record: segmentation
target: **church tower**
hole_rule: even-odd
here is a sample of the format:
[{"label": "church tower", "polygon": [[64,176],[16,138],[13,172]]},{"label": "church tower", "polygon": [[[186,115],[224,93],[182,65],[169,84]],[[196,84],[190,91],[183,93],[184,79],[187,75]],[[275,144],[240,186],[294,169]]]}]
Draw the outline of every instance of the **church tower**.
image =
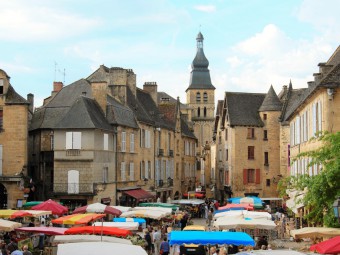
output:
[{"label": "church tower", "polygon": [[192,68],[189,86],[186,90],[187,96],[187,105],[189,109],[188,114],[188,118],[192,125],[196,136],[198,139],[198,151],[208,142],[212,141],[214,120],[215,105],[214,100],[214,94],[215,88],[211,82],[210,73],[208,68],[209,62],[204,53],[203,48],[203,42],[204,38],[201,32],[199,32],[196,39],[197,43],[197,50],[196,55],[192,63]]}]

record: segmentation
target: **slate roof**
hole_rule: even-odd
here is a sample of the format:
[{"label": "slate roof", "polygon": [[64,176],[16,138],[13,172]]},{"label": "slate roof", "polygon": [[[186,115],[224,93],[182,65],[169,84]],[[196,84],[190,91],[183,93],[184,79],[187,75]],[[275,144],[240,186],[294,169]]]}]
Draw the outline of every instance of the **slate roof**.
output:
[{"label": "slate roof", "polygon": [[282,107],[282,104],[274,90],[272,84],[260,108],[259,107],[259,111],[281,111]]},{"label": "slate roof", "polygon": [[262,104],[266,94],[262,93],[253,93],[231,92],[227,92],[225,93],[227,112],[230,126],[254,126],[261,127],[264,125],[260,117],[258,110]]},{"label": "slate roof", "polygon": [[[162,98],[169,98],[169,103],[176,103],[177,101],[177,100],[165,92],[158,92],[157,95],[157,101],[159,105],[161,103],[165,101],[162,101]],[[181,103],[180,102],[181,109],[185,109],[188,108],[188,105]]]},{"label": "slate roof", "polygon": [[181,132],[183,136],[185,136],[196,139],[197,140],[196,136],[194,134],[190,129],[185,120],[181,117]]},{"label": "slate roof", "polygon": [[[186,91],[190,89],[208,89],[206,90],[213,89],[214,91],[215,87],[211,84],[210,72],[208,68],[209,64],[209,62],[204,53],[203,48],[203,44],[202,47],[197,47],[197,50],[196,55],[192,63],[192,69],[191,73],[189,86]],[[198,42],[203,42],[204,39],[202,34],[200,32],[196,38]]]},{"label": "slate roof", "polygon": [[107,99],[107,104],[108,102],[107,109],[107,120],[108,120],[110,124],[117,125],[125,126],[134,128],[138,128],[138,125],[133,112],[130,108],[119,103],[117,100],[110,96],[108,96]]},{"label": "slate roof", "polygon": [[29,102],[17,93],[11,85],[9,85],[8,88],[6,95],[5,103],[8,104],[29,104]]}]

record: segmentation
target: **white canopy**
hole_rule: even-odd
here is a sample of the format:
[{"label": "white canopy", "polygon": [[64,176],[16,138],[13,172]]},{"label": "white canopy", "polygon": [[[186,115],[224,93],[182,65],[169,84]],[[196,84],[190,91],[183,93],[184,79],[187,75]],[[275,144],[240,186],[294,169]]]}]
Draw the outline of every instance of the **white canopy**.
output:
[{"label": "white canopy", "polygon": [[138,222],[103,222],[103,225],[102,222],[94,222],[93,226],[100,226],[115,227],[122,229],[131,230],[138,230],[139,224]]},{"label": "white canopy", "polygon": [[120,217],[125,218],[134,218],[132,217],[141,218],[149,218],[158,220],[165,217],[170,214],[160,211],[144,210],[134,210],[136,211],[131,211],[125,212],[120,215]]},{"label": "white canopy", "polygon": [[133,210],[131,211],[140,210],[147,210],[156,211],[160,211],[167,214],[167,215],[171,215],[172,213],[172,208],[155,207],[135,207],[131,209]]},{"label": "white canopy", "polygon": [[296,190],[292,190],[292,189],[286,191],[288,195],[291,198],[286,201],[286,203],[287,207],[293,211],[296,215],[298,213],[298,209],[304,207],[303,198],[304,200],[305,192],[306,194],[307,190],[306,188],[304,191]]},{"label": "white canopy", "polygon": [[254,219],[246,220],[248,219],[239,218],[239,216],[235,216],[237,217],[218,218],[214,223],[214,227],[216,227],[219,229],[233,229],[237,228],[256,229],[254,228],[263,229],[275,229],[276,225],[273,221],[269,220],[258,219]]},{"label": "white canopy", "polygon": [[131,241],[126,239],[108,236],[91,235],[59,235],[54,237],[53,242],[54,244],[65,243],[71,243],[90,242],[100,242],[101,240],[104,242],[115,243],[119,243],[123,244],[132,245]]},{"label": "white canopy", "polygon": [[181,199],[179,200],[173,200],[172,203],[175,204],[186,204],[199,205],[205,203],[205,201],[200,199]]},{"label": "white canopy", "polygon": [[109,206],[115,209],[119,210],[123,213],[124,212],[130,211],[131,209],[131,207],[121,206]]},{"label": "white canopy", "polygon": [[6,220],[0,219],[0,231],[4,231],[8,232],[13,231],[13,230],[22,226],[22,224],[17,222]]},{"label": "white canopy", "polygon": [[83,242],[79,243],[71,243],[59,244],[58,247],[57,255],[64,255],[77,254],[86,255],[101,254],[130,255],[147,255],[146,251],[140,246],[122,244],[118,243],[96,242]]},{"label": "white canopy", "polygon": [[28,212],[34,216],[34,217],[47,216],[52,214],[52,211],[36,210],[26,210],[24,211]]},{"label": "white canopy", "polygon": [[243,218],[260,219],[267,220],[271,220],[272,218],[271,214],[270,214],[267,212],[250,211],[244,210],[230,210],[232,211],[228,211],[214,214],[214,218],[217,219],[223,217],[229,217],[242,216]]}]

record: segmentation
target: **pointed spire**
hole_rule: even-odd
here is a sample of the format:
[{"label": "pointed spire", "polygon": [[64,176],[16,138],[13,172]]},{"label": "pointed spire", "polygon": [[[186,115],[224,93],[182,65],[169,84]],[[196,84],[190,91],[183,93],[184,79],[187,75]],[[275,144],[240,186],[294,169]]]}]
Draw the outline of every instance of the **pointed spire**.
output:
[{"label": "pointed spire", "polygon": [[259,107],[259,111],[281,111],[282,105],[282,104],[277,95],[272,85],[271,85],[269,90],[260,108]]}]

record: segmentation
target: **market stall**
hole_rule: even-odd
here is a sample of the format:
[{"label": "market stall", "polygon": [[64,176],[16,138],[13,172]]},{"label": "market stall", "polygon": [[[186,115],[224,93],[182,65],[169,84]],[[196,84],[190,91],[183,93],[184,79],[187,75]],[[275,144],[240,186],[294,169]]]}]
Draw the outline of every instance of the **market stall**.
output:
[{"label": "market stall", "polygon": [[333,237],[340,236],[340,229],[338,228],[315,227],[314,227],[306,227],[304,228],[292,230],[290,232],[291,236],[295,238],[295,239],[306,238],[316,239],[317,238],[329,238]]},{"label": "market stall", "polygon": [[117,216],[121,215],[122,212],[119,210],[107,205],[99,203],[95,203],[91,204],[77,208],[73,211],[73,214],[84,213],[98,213],[109,214]]},{"label": "market stall", "polygon": [[65,235],[72,234],[70,235],[79,234],[88,234],[107,235],[119,237],[126,237],[130,235],[132,235],[132,233],[130,230],[122,229],[114,227],[98,226],[83,226],[79,227],[74,227],[70,228],[65,231]]},{"label": "market stall", "polygon": [[90,242],[99,242],[120,243],[130,245],[132,245],[131,241],[126,239],[119,238],[110,236],[87,235],[58,235],[60,236],[55,236],[54,241],[53,239],[52,245],[55,245],[63,243],[71,243]]},{"label": "market stall", "polygon": [[319,243],[311,246],[310,249],[310,250],[315,252],[316,251],[321,254],[336,254],[340,253],[340,235],[338,236],[325,241]]},{"label": "market stall", "polygon": [[86,224],[92,221],[105,217],[105,214],[101,214],[90,213],[86,214],[77,214],[64,216],[56,219],[53,219],[52,222],[53,224],[70,225],[82,224]]},{"label": "market stall", "polygon": [[[129,211],[121,214],[121,217],[130,218],[136,217],[137,218],[147,218],[156,220],[160,220],[170,214],[162,211],[144,210],[135,210],[133,211]],[[164,207],[163,209],[165,209]]]},{"label": "market stall", "polygon": [[132,207],[122,206],[109,206],[120,211],[123,213],[124,212],[130,211]]},{"label": "market stall", "polygon": [[17,222],[6,220],[0,219],[0,231],[3,231],[8,232],[13,231],[13,230],[22,226],[22,224]]},{"label": "market stall", "polygon": [[16,228],[16,231],[26,232],[33,233],[42,233],[48,235],[64,235],[64,234],[67,229],[68,228],[50,227],[18,227],[20,228]]},{"label": "market stall", "polygon": [[19,210],[3,209],[5,210],[0,210],[0,218],[15,219],[15,218],[30,217],[35,217],[46,216],[52,214],[52,212],[50,211],[44,211],[38,210],[40,211],[30,210]]},{"label": "market stall", "polygon": [[137,222],[142,229],[145,229],[146,227],[146,220],[142,218],[135,218],[127,217],[129,218],[120,217],[118,218],[113,218],[113,222]]},{"label": "market stall", "polygon": [[137,222],[94,222],[93,225],[96,226],[117,227],[116,228],[124,229],[132,231],[137,231],[139,227],[139,223]]},{"label": "market stall", "polygon": [[272,230],[276,228],[276,224],[273,221],[269,220],[258,219],[244,218],[238,218],[241,216],[236,216],[234,217],[227,217],[219,218],[213,223],[214,227],[215,227],[220,230],[225,229],[235,229],[239,228],[244,229],[263,229]]},{"label": "market stall", "polygon": [[31,207],[31,210],[40,210],[51,211],[53,215],[62,215],[68,212],[68,208],[50,199],[46,201]]}]

